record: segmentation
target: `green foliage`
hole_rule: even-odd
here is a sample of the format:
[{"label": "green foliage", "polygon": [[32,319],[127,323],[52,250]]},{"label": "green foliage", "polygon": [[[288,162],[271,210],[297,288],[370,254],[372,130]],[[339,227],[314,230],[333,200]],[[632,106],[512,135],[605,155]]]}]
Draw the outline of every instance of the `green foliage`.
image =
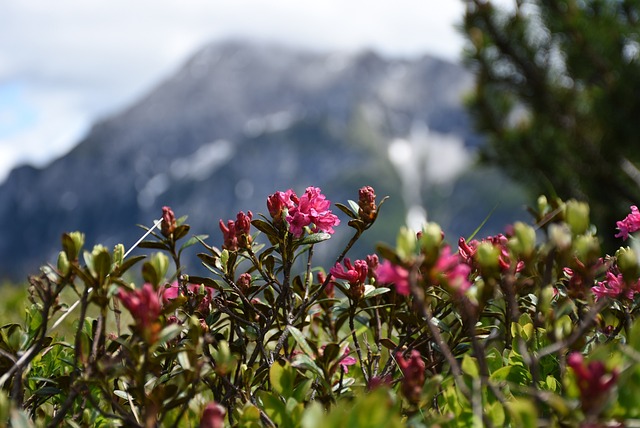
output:
[{"label": "green foliage", "polygon": [[[627,0],[596,0],[514,1],[511,9],[501,8],[492,1],[469,0],[462,28],[467,38],[466,55],[469,66],[476,76],[476,87],[468,105],[479,130],[488,137],[489,144],[484,153],[485,160],[504,169],[514,178],[529,185],[535,194],[552,193],[564,198],[589,200],[593,217],[609,249],[614,248],[615,242],[610,238],[616,219],[640,198],[638,179],[640,153],[636,148],[636,123],[640,110],[635,96],[640,91],[639,3]],[[584,222],[570,222],[572,229],[584,227]],[[577,214],[571,209],[568,216]]]},{"label": "green foliage", "polygon": [[[352,261],[345,258],[350,249],[378,218],[380,204],[371,203],[372,189],[363,189],[360,200],[337,207],[350,218],[353,237],[330,270],[313,266],[314,248],[332,237],[325,222],[335,223],[321,198],[309,201],[318,217],[295,235],[292,231],[297,202],[278,206],[278,193],[267,203],[271,217],[239,214],[236,223],[223,227],[224,243],[221,250],[201,236],[187,237],[188,226],[166,207],[162,215],[169,226],[147,230],[151,238],[140,245],[153,251],[149,257],[125,257],[124,247],[84,249],[81,233],[64,234],[60,262],[30,278],[23,319],[3,318],[0,324],[0,426],[141,426],[338,427],[510,426],[517,427],[637,424],[640,414],[640,320],[640,280],[635,245],[621,248],[612,256],[603,254],[589,218],[589,206],[581,202],[541,199],[533,212],[537,224],[516,223],[507,234],[468,241],[460,237],[457,251],[452,251],[438,224],[429,223],[418,233],[402,228],[395,247],[380,245],[378,256]],[[181,248],[200,244],[203,252],[197,256],[212,274],[208,277],[189,276],[182,267]],[[139,288],[123,279],[139,264],[145,283]]]}]

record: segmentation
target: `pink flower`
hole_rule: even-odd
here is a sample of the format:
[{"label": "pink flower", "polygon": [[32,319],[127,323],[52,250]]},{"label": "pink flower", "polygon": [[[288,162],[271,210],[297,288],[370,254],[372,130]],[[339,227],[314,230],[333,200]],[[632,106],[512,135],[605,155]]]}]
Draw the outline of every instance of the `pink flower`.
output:
[{"label": "pink flower", "polygon": [[267,206],[272,219],[278,223],[282,221],[282,217],[283,211],[287,211],[295,207],[299,201],[297,196],[291,188],[285,192],[278,191],[267,198]]},{"label": "pink flower", "polygon": [[334,233],[333,226],[339,225],[340,221],[337,216],[332,213],[330,209],[330,202],[324,195],[320,193],[320,189],[316,187],[308,187],[305,192],[299,199],[298,204],[289,209],[286,219],[290,226],[290,230],[293,235],[300,238],[304,232],[304,227],[310,226],[313,233],[321,231],[329,233]]},{"label": "pink flower", "polygon": [[339,279],[343,279],[348,281],[350,286],[349,290],[350,296],[353,300],[359,300],[364,294],[364,285],[367,279],[368,267],[367,262],[363,260],[356,260],[352,266],[350,259],[346,258],[344,260],[344,266],[346,270],[338,262],[334,267],[330,269],[330,274]]},{"label": "pink flower", "polygon": [[340,360],[339,364],[341,367],[344,373],[348,373],[348,367],[357,363],[357,360],[353,357],[349,356],[350,350],[348,346],[344,351],[342,358]]},{"label": "pink flower", "polygon": [[145,283],[141,289],[131,290],[120,289],[117,295],[118,298],[131,314],[136,324],[136,328],[141,335],[151,343],[153,343],[157,337],[160,327],[158,320],[161,312],[161,306],[160,299],[158,295],[151,284]]},{"label": "pink flower", "polygon": [[449,246],[445,246],[441,251],[441,253],[434,267],[435,279],[436,282],[440,283],[444,281],[446,286],[462,294],[471,286],[468,277],[471,271],[471,267],[465,263],[463,258],[458,253],[452,254]]},{"label": "pink flower", "polygon": [[224,421],[226,413],[226,409],[217,403],[215,402],[210,402],[205,408],[198,428],[224,428]]},{"label": "pink flower", "polygon": [[248,211],[246,215],[242,210],[237,214],[236,221],[228,220],[226,226],[222,220],[219,221],[219,226],[223,234],[223,248],[229,251],[236,251],[240,248],[249,248],[251,244],[250,230],[252,217],[252,212]]},{"label": "pink flower", "polygon": [[237,251],[238,247],[238,243],[235,230],[235,222],[229,219],[226,226],[222,220],[219,220],[219,226],[223,234],[223,238],[224,242],[222,246],[225,249],[229,251]]},{"label": "pink flower", "polygon": [[401,351],[396,354],[396,361],[403,375],[401,386],[401,390],[403,394],[411,403],[416,404],[420,401],[422,390],[426,379],[425,376],[425,363],[422,359],[420,352],[414,349],[410,354],[409,359],[405,360]]},{"label": "pink flower", "polygon": [[[483,239],[482,242],[489,242],[500,250],[500,254],[498,258],[498,263],[500,270],[504,272],[509,270],[511,266],[511,260],[508,248],[508,238],[502,234],[488,237]],[[476,240],[471,240],[468,244],[463,237],[460,237],[458,243],[459,253],[463,260],[472,267],[477,260],[475,258],[478,246],[480,242]],[[516,272],[520,272],[524,267],[524,263],[520,260],[516,265]]]},{"label": "pink flower", "polygon": [[345,270],[338,262],[334,267],[330,269],[330,272],[335,278],[347,280],[351,285],[364,284],[367,278],[368,268],[366,261],[360,260],[356,260],[352,266],[349,258],[344,258],[344,265],[347,269]]},{"label": "pink flower", "polygon": [[397,293],[404,296],[408,296],[410,292],[409,277],[409,271],[400,266],[392,264],[390,261],[386,260],[381,264],[379,265],[376,271],[377,281],[384,284],[394,284]]},{"label": "pink flower", "polygon": [[593,361],[586,364],[583,357],[580,353],[574,352],[567,357],[567,363],[573,370],[576,376],[578,385],[580,392],[582,405],[584,411],[596,410],[599,406],[609,390],[613,387],[617,380],[618,374],[616,370],[609,372],[602,361]]},{"label": "pink flower", "polygon": [[597,285],[591,288],[597,299],[605,297],[619,298],[619,297],[624,296],[631,300],[635,297],[633,296],[640,291],[640,281],[636,282],[636,284],[627,284],[623,277],[623,275],[609,270],[606,274],[605,280],[597,283]]},{"label": "pink flower", "polygon": [[631,213],[624,219],[620,221],[616,222],[617,228],[620,231],[614,237],[622,237],[624,241],[627,239],[629,234],[640,230],[640,212],[635,205],[630,207]]}]

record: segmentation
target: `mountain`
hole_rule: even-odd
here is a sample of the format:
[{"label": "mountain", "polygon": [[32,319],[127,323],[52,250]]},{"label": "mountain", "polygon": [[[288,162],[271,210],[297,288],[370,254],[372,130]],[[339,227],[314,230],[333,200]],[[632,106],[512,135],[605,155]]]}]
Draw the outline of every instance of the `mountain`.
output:
[{"label": "mountain", "polygon": [[[238,210],[266,212],[265,199],[272,192],[292,188],[301,193],[308,186],[320,186],[329,199],[336,202],[357,199],[358,187],[372,185],[380,196],[392,196],[366,245],[381,239],[392,242],[406,215],[417,221],[424,218],[426,204],[429,219],[441,221],[449,233],[469,233],[477,227],[499,198],[505,202],[492,218],[498,224],[511,207],[519,205],[518,192],[497,173],[472,166],[472,154],[482,141],[473,131],[461,99],[471,88],[473,77],[460,66],[427,56],[415,59],[385,58],[371,51],[322,53],[297,50],[283,46],[234,41],[211,44],[194,55],[181,69],[129,108],[96,124],[71,152],[42,169],[24,166],[14,170],[0,188],[0,278],[22,279],[44,262],[54,262],[61,234],[65,231],[79,230],[85,232],[89,249],[94,243],[131,245],[142,232],[135,224],[151,225],[160,215],[162,205],[170,205],[178,216],[188,214],[193,233],[206,233],[219,246],[218,220],[234,218]],[[348,238],[346,225],[335,237],[336,245]],[[476,211],[479,219],[468,212]]]}]

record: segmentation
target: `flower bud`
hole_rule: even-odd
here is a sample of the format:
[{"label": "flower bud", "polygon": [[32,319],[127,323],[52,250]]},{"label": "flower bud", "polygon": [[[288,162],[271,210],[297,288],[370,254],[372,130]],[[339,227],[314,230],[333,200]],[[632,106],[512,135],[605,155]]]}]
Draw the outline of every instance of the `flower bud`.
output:
[{"label": "flower bud", "polygon": [[236,282],[236,284],[240,290],[244,293],[246,293],[251,285],[252,279],[251,275],[248,273],[244,273],[242,274],[241,274]]},{"label": "flower bud", "polygon": [[399,232],[397,236],[397,253],[399,257],[403,260],[407,260],[411,258],[415,255],[416,243],[416,239],[415,232],[408,228],[402,227]]},{"label": "flower bud", "polygon": [[573,248],[575,254],[578,259],[586,266],[590,265],[596,262],[599,257],[600,253],[600,247],[599,242],[597,237],[593,236],[582,235],[577,237],[574,241]]},{"label": "flower bud", "polygon": [[542,195],[540,196],[539,196],[537,200],[537,204],[538,212],[543,215],[549,210],[549,204],[547,199],[546,196]]},{"label": "flower bud", "polygon": [[617,260],[617,264],[621,274],[622,274],[624,279],[629,282],[636,282],[639,276],[639,271],[638,258],[634,250],[629,247],[623,247],[618,250],[615,255]]},{"label": "flower bud", "polygon": [[121,266],[124,260],[125,249],[123,244],[116,244],[113,251],[113,263],[114,263]]},{"label": "flower bud", "polygon": [[226,413],[226,409],[217,403],[215,402],[210,402],[204,409],[202,417],[200,421],[199,428],[224,428],[224,421]]},{"label": "flower bud", "polygon": [[510,250],[513,251],[518,259],[526,259],[530,258],[534,251],[536,242],[535,230],[530,226],[521,222],[516,222],[513,227],[514,231],[514,236],[509,241],[508,245]]},{"label": "flower bud", "polygon": [[168,238],[175,230],[177,226],[176,219],[173,211],[167,205],[162,208],[162,218],[161,231],[162,235]]},{"label": "flower bud", "polygon": [[443,240],[443,233],[441,228],[438,224],[433,222],[430,222],[424,225],[420,239],[420,245],[422,250],[426,255],[431,254],[439,249],[441,244]]},{"label": "flower bud", "polygon": [[495,246],[490,242],[481,242],[477,247],[476,255],[476,259],[483,271],[484,272],[493,272],[498,270],[499,261],[500,253],[500,249]]},{"label": "flower bud", "polygon": [[570,248],[572,240],[571,231],[568,225],[564,223],[553,223],[549,225],[548,232],[550,241],[558,250],[563,251]]},{"label": "flower bud", "polygon": [[573,234],[576,235],[584,234],[587,230],[590,224],[589,213],[590,209],[587,203],[574,200],[570,200],[566,202],[565,209],[565,220],[570,227]]},{"label": "flower bud", "polygon": [[401,386],[401,391],[410,403],[414,404],[418,404],[420,400],[423,387],[426,379],[425,376],[425,362],[423,361],[419,351],[413,350],[406,361],[401,352],[396,353],[396,361],[403,375]]},{"label": "flower bud", "polygon": [[63,276],[66,276],[69,272],[70,268],[70,264],[67,255],[64,251],[60,251],[58,256],[57,265],[59,273]]},{"label": "flower bud", "polygon": [[359,191],[359,199],[358,204],[359,208],[358,213],[359,218],[366,224],[369,224],[374,222],[377,216],[377,208],[375,200],[376,196],[373,188],[369,186],[364,186]]}]

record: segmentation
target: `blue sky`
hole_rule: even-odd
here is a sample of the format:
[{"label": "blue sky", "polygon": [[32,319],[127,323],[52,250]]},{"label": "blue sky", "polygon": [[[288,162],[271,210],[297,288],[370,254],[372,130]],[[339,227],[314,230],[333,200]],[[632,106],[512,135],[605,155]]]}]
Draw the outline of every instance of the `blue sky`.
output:
[{"label": "blue sky", "polygon": [[322,51],[372,48],[386,55],[411,57],[427,53],[451,60],[457,60],[463,44],[462,38],[452,26],[462,18],[463,0],[324,0],[317,2],[290,0],[96,0],[89,1],[64,0],[7,0],[0,3],[0,183],[12,167],[25,162],[40,166],[65,153],[80,139],[94,121],[126,106],[180,66],[183,61],[205,43],[230,37],[272,41]]}]

